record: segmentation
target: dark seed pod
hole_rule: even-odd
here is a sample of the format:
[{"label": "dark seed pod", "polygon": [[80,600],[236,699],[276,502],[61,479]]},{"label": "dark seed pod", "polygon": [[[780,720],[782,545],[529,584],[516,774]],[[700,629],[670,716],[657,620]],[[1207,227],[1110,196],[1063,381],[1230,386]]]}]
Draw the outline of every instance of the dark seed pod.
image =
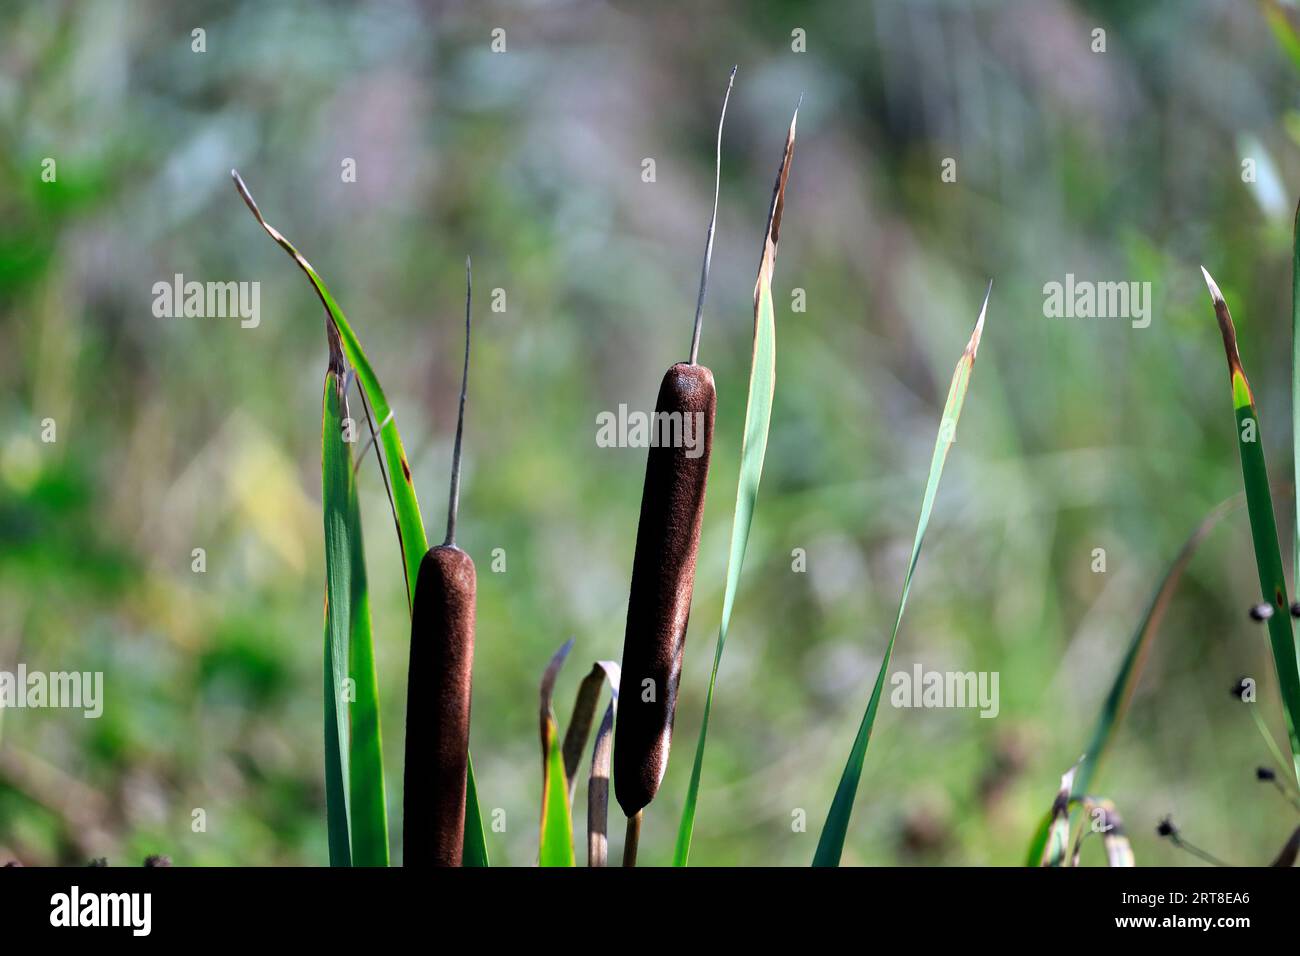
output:
[{"label": "dark seed pod", "polygon": [[1267,603],[1260,603],[1252,607],[1249,613],[1251,618],[1256,621],[1265,621],[1271,618],[1274,613],[1274,609],[1272,605]]},{"label": "dark seed pod", "polygon": [[660,387],[655,418],[662,423],[661,413],[681,415],[683,431],[691,427],[692,448],[684,441],[650,447],[633,564],[614,745],[614,781],[617,800],[626,815],[632,817],[653,800],[666,769],[692,595],[716,408],[716,396],[712,372],[703,366],[679,363],[668,370]]},{"label": "dark seed pod", "polygon": [[1157,827],[1157,834],[1162,837],[1170,837],[1176,835],[1177,831],[1170,818],[1166,817],[1160,821]]},{"label": "dark seed pod", "polygon": [[470,719],[471,677],[474,650],[476,574],[473,560],[457,546],[440,545],[427,551],[419,570],[412,614],[405,755],[403,840],[405,865],[460,866],[462,861]]},{"label": "dark seed pod", "polygon": [[1260,766],[1256,772],[1258,781],[1272,781],[1276,779],[1275,771],[1268,767]]}]

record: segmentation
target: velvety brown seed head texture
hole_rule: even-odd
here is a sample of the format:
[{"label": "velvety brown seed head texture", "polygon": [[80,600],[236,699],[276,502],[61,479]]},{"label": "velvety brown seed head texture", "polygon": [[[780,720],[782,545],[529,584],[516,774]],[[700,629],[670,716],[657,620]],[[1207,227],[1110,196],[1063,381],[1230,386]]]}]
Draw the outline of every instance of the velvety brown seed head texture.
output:
[{"label": "velvety brown seed head texture", "polygon": [[[712,373],[707,367],[682,363],[669,368],[661,384],[655,411],[664,413],[703,414],[703,435],[694,437],[703,453],[690,458],[684,442],[677,446],[660,445],[649,450],[632,573],[614,744],[614,781],[616,797],[625,814],[630,817],[652,802],[666,769],[692,595],[716,408],[716,395]],[[653,681],[654,700],[646,701],[646,680]]]},{"label": "velvety brown seed head texture", "polygon": [[476,578],[475,566],[468,554],[454,546],[441,545],[430,549],[421,562],[413,607],[406,732],[403,839],[405,865],[461,866],[462,862],[471,696],[471,675],[474,649]]}]

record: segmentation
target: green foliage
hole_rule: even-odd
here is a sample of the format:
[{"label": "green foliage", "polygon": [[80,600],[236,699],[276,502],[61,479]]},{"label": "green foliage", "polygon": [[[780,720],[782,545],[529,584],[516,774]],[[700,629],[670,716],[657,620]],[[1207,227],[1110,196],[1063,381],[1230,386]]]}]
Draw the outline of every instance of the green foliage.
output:
[{"label": "green foliage", "polygon": [[345,699],[350,630],[356,618],[352,604],[355,576],[353,539],[358,531],[350,448],[342,439],[343,387],[337,372],[333,367],[326,375],[322,427],[322,480],[326,566],[324,685],[325,774],[330,857],[331,866],[351,866],[348,800],[350,774],[347,714],[338,704]]},{"label": "green foliage", "polygon": [[964,403],[981,337],[991,286],[991,280],[974,329],[954,371],[936,439],[909,561],[891,635],[865,712],[822,831],[813,861],[814,866],[838,866],[840,861],[870,738],[920,552],[928,526],[948,452],[955,439],[956,429]]},{"label": "green foliage", "polygon": [[1236,333],[1226,302],[1210,275],[1203,269],[1219,324],[1229,368],[1237,438],[1262,600],[1274,611],[1266,621],[1277,675],[1296,776],[1300,782],[1300,667],[1297,662],[1297,651],[1264,452],[1262,430],[1253,394],[1239,356]]}]

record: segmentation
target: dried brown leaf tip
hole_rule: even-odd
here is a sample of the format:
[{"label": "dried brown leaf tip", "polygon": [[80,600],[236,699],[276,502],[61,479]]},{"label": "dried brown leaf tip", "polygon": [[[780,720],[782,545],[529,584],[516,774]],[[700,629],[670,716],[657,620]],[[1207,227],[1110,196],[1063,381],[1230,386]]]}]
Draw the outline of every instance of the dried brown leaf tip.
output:
[{"label": "dried brown leaf tip", "polygon": [[250,191],[237,170],[231,169],[231,175],[238,192],[263,229],[306,271],[311,272],[312,268],[308,262],[287,239],[284,235],[266,221]]},{"label": "dried brown leaf tip", "polygon": [[571,637],[552,657],[546,668],[540,685],[539,716],[543,762],[544,768],[549,746],[548,726],[554,722],[553,699],[555,685],[563,665],[575,642],[575,638]]},{"label": "dried brown leaf tip", "polygon": [[778,173],[769,212],[768,222],[754,294],[754,304],[757,311],[759,300],[759,291],[765,281],[770,284],[773,273],[784,203],[785,190],[791,166],[796,135],[798,111],[802,102],[802,98],[794,113],[789,127],[781,164]]},{"label": "dried brown leaf tip", "polygon": [[1246,378],[1240,359],[1235,328],[1228,306],[1216,282],[1202,265],[1201,270],[1211,296],[1222,337],[1231,376],[1240,375],[1244,383]]},{"label": "dried brown leaf tip", "polygon": [[311,279],[311,283],[327,314],[326,324],[330,327],[334,325],[330,311],[330,305],[318,284],[318,280],[311,265],[289,240],[265,219],[246,184],[236,169],[231,169],[231,177],[241,197],[258,222],[267,233],[285,252],[291,256],[302,271]]},{"label": "dried brown leaf tip", "polygon": [[348,368],[338,331],[335,327],[333,322],[326,320],[328,351],[328,368],[336,377],[336,388],[342,400],[346,393],[344,381]]}]

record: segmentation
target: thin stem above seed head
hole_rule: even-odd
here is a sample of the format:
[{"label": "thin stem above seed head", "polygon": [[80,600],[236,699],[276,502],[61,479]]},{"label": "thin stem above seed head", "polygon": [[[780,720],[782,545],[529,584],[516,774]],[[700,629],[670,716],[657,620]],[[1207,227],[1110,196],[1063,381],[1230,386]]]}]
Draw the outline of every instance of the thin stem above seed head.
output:
[{"label": "thin stem above seed head", "polygon": [[701,273],[689,360],[689,364],[696,365],[702,326],[702,313],[710,268],[720,191],[721,142],[723,125],[731,91],[738,66],[733,66],[728,82],[718,124],[715,164],[715,193],[712,213],[706,237],[706,244]]},{"label": "thin stem above seed head", "polygon": [[471,261],[467,254],[466,262],[465,348],[457,427],[454,445],[449,495],[447,530],[444,545],[455,547],[455,532],[458,510],[464,417],[465,411],[470,347],[472,283]]}]

